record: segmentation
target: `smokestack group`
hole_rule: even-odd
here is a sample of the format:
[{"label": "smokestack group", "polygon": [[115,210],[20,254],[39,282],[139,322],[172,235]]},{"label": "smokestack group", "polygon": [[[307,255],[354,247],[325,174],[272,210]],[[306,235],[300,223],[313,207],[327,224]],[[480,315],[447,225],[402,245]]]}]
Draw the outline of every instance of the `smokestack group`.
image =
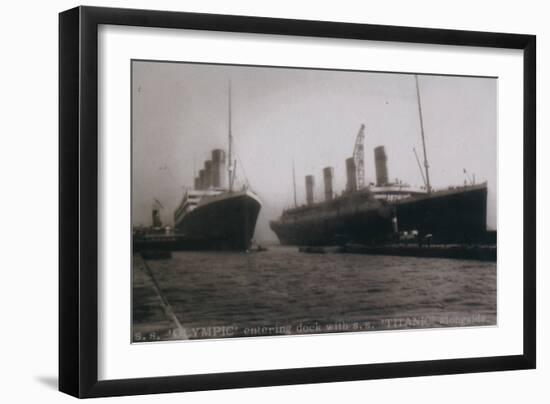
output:
[{"label": "smokestack group", "polygon": [[215,188],[221,188],[225,187],[225,161],[226,159],[224,150],[220,149],[216,149],[212,151],[212,186]]},{"label": "smokestack group", "polygon": [[205,190],[211,187],[216,188],[225,188],[225,180],[226,160],[225,151],[221,149],[214,149],[211,153],[211,160],[204,161],[204,168],[200,169],[198,176],[194,178],[194,189],[199,190]]},{"label": "smokestack group", "polygon": [[199,172],[199,179],[198,184],[199,182],[199,186],[197,189],[201,190],[205,188],[205,171],[204,169],[200,169]]},{"label": "smokestack group", "polygon": [[388,184],[388,175],[387,162],[387,158],[384,146],[379,146],[374,149],[375,160],[376,176],[376,182],[378,187],[383,186]]},{"label": "smokestack group", "polygon": [[334,171],[333,167],[325,167],[323,170],[324,183],[325,199],[325,200],[329,201],[333,199],[333,181]]},{"label": "smokestack group", "polygon": [[312,175],[308,175],[305,177],[306,189],[306,200],[308,205],[310,205],[314,203],[314,176]]}]

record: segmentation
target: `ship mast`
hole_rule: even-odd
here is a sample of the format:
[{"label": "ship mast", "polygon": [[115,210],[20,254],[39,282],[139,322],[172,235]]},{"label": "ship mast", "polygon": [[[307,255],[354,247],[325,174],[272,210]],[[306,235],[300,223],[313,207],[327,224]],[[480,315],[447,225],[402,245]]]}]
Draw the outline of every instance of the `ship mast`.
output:
[{"label": "ship mast", "polygon": [[299,206],[297,204],[296,187],[295,167],[294,158],[293,160],[292,170],[293,176],[293,189],[294,203],[294,207],[295,207]]},{"label": "ship mast", "polygon": [[422,141],[424,158],[424,164],[426,180],[426,184],[427,192],[431,194],[431,188],[429,176],[429,164],[428,164],[426,148],[424,130],[422,111],[420,96],[419,89],[418,79],[418,75],[415,75],[416,89],[417,98],[419,115]]},{"label": "ship mast", "polygon": [[228,175],[229,191],[232,191],[233,187],[233,172],[232,149],[232,121],[231,98],[231,81],[229,81],[228,88],[228,147]]}]

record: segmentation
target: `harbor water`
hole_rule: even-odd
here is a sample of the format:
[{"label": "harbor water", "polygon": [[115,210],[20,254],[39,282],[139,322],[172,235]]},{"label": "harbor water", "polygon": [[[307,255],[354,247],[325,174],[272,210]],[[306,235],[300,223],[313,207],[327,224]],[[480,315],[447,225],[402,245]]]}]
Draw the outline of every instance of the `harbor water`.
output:
[{"label": "harbor water", "polygon": [[146,342],[181,339],[252,337],[279,335],[314,334],[332,332],[361,332],[418,328],[481,326],[497,325],[496,263],[467,260],[328,253],[324,254],[301,254],[296,247],[272,246],[267,251],[251,253],[227,252],[173,252],[171,259],[145,260],[136,254],[133,260],[133,342]]}]

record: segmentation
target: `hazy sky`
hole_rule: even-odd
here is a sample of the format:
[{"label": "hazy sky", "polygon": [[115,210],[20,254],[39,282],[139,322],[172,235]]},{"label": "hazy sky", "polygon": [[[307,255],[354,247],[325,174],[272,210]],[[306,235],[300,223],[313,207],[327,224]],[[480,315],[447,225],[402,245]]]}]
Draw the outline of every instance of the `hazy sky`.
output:
[{"label": "hazy sky", "polygon": [[[397,178],[412,185],[421,186],[423,182],[412,148],[421,153],[422,147],[414,75],[364,72],[191,64],[134,61],[132,65],[133,139],[133,224],[150,225],[153,198],[160,200],[164,206],[161,216],[166,224],[173,224],[173,211],[181,200],[185,187],[193,184],[194,173],[199,170],[214,148],[227,149],[228,119],[228,81],[232,83],[233,133],[239,160],[238,178],[246,178],[264,202],[255,234],[260,241],[277,239],[269,229],[268,221],[279,216],[283,208],[292,205],[292,160],[295,162],[298,201],[305,201],[304,175],[315,174],[317,201],[323,197],[322,167],[334,166],[335,192],[341,192],[345,185],[345,159],[352,156],[355,139],[361,123],[365,123],[365,170],[368,183],[375,178],[373,148],[379,145],[385,145],[390,179]],[[487,224],[491,228],[496,228],[497,102],[497,79],[419,75],[419,82],[432,187],[437,189],[464,183],[464,169],[475,176],[477,182],[487,181],[489,189]]]}]

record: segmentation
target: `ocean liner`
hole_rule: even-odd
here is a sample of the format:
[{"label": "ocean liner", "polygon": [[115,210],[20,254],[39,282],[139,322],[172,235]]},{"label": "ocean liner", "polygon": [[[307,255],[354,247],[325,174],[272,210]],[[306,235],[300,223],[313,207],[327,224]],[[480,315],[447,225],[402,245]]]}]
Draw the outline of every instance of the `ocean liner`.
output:
[{"label": "ocean liner", "polygon": [[[430,183],[418,82],[415,75],[424,158],[423,170],[415,150],[414,151],[424,183],[424,187],[414,188],[397,180],[391,183],[388,179],[387,157],[384,146],[377,146],[374,151],[376,175],[376,184],[364,185],[364,124],[360,129],[356,139],[353,156],[346,160],[347,183],[345,192],[336,197],[333,189],[333,167],[323,168],[325,201],[314,202],[314,176],[306,175],[306,205],[298,207],[295,199],[295,207],[284,210],[278,219],[269,223],[282,245],[331,245],[347,243],[370,244],[390,243],[403,238],[438,243],[465,243],[481,241],[486,236],[487,183],[476,184],[473,179],[461,186],[434,191]],[[294,196],[297,188],[294,182]]]},{"label": "ocean liner", "polygon": [[225,151],[221,149],[212,150],[212,158],[204,163],[204,167],[194,179],[194,188],[186,191],[181,202],[174,213],[174,221],[175,233],[180,237],[184,238],[186,244],[199,249],[221,249],[244,250],[249,249],[262,203],[259,198],[248,186],[244,185],[238,189],[235,182],[236,162],[232,155],[233,140],[231,124],[231,87],[229,87],[228,132],[228,142],[227,165]]}]

